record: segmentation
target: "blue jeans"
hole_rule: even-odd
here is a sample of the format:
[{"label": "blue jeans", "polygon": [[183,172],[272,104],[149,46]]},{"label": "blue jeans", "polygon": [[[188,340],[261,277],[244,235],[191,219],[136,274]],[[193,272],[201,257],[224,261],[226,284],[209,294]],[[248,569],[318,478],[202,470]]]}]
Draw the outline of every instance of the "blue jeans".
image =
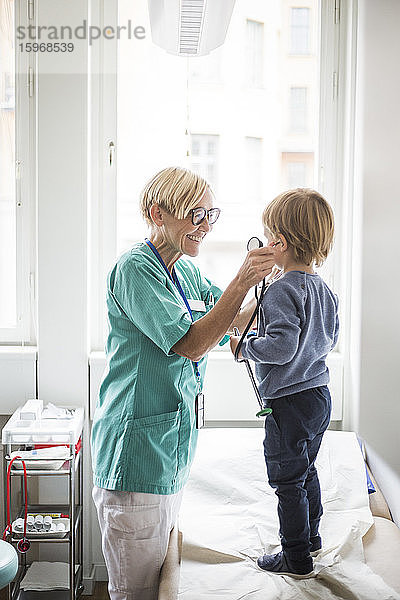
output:
[{"label": "blue jeans", "polygon": [[266,401],[268,406],[272,408],[272,414],[267,416],[265,422],[265,430],[264,451],[269,483],[278,497],[278,514],[280,525],[280,535],[283,552],[290,560],[302,560],[309,556],[311,538],[318,536],[318,529],[322,512],[321,495],[315,460],[320,447],[323,435],[329,424],[331,409],[331,398],[327,385]]}]

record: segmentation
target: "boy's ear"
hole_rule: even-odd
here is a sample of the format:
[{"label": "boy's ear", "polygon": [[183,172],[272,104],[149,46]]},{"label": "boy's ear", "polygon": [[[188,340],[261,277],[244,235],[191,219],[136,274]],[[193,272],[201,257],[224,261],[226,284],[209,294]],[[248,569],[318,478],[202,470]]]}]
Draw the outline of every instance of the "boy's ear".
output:
[{"label": "boy's ear", "polygon": [[288,248],[288,244],[284,235],[280,234],[278,234],[278,237],[281,243],[280,243],[278,247],[280,247],[282,251],[286,251]]},{"label": "boy's ear", "polygon": [[162,209],[159,204],[153,204],[150,208],[150,216],[154,224],[160,227],[164,224],[163,218],[163,214]]}]

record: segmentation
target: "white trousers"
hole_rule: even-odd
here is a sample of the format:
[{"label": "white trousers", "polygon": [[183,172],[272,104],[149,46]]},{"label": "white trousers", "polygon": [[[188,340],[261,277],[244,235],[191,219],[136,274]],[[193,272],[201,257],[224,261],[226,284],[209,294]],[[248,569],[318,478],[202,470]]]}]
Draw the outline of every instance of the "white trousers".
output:
[{"label": "white trousers", "polygon": [[97,511],[102,539],[102,549],[109,577],[108,589],[111,600],[157,600],[160,570],[166,557],[170,533],[176,522],[182,498],[182,491],[172,495],[161,495],[131,492],[115,491],[94,487],[92,494]]}]

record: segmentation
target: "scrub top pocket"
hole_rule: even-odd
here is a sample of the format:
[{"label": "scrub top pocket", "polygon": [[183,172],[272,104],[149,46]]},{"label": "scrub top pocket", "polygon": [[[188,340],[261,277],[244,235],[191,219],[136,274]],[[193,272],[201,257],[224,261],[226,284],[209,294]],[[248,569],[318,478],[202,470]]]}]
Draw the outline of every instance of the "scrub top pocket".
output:
[{"label": "scrub top pocket", "polygon": [[178,448],[181,413],[180,407],[177,411],[144,417],[133,420],[130,435],[130,447],[135,460],[135,480],[138,482],[151,483],[158,486],[170,487],[176,476],[178,468]]}]

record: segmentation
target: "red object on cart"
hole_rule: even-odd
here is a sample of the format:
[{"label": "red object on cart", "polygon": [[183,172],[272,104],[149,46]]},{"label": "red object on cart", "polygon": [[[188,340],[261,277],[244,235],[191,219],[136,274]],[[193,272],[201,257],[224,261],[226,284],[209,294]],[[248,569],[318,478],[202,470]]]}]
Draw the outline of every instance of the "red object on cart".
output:
[{"label": "red object on cart", "polygon": [[[35,443],[33,446],[34,449],[39,449],[55,447],[61,446],[65,446],[68,445],[64,443],[56,444],[39,444]],[[76,455],[80,452],[82,445],[82,443],[81,436],[78,441],[75,445],[75,453]]]}]

